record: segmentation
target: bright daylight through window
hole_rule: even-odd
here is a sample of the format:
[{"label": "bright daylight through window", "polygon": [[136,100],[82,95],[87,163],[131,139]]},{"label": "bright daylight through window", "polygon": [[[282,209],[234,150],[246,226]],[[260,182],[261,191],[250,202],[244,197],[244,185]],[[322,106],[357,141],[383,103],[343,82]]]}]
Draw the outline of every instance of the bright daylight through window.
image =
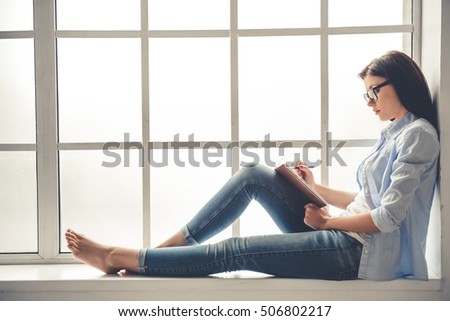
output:
[{"label": "bright daylight through window", "polygon": [[[99,241],[135,247],[155,246],[184,224],[239,167],[241,162],[256,161],[272,165],[282,158],[286,160],[307,156],[309,161],[321,163],[313,171],[318,181],[344,189],[356,190],[355,172],[359,160],[368,153],[384,125],[368,109],[363,98],[364,86],[356,74],[373,58],[393,48],[414,56],[419,46],[414,31],[412,0],[379,0],[376,5],[367,0],[58,0],[34,1],[43,10],[33,10],[33,0],[0,0],[0,182],[0,259],[8,261],[70,260],[61,231],[69,226],[95,236]],[[244,216],[212,241],[235,235],[279,232],[257,204],[252,204]],[[45,34],[34,33],[33,27],[43,29],[53,20],[56,25]],[[331,149],[343,142],[336,158],[326,161]],[[45,84],[55,82],[54,90]],[[117,147],[105,150],[107,143]]]}]

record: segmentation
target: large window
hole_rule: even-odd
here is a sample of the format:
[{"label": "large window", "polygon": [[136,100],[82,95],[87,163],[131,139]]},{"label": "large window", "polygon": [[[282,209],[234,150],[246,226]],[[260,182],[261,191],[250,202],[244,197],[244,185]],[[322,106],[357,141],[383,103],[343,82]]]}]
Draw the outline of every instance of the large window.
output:
[{"label": "large window", "polygon": [[[344,189],[356,190],[355,173],[358,160],[367,154],[384,126],[368,109],[363,99],[364,85],[356,75],[371,59],[391,49],[401,50],[416,58],[419,53],[412,0],[379,0],[376,5],[366,0],[0,0],[0,183],[0,260],[7,262],[58,261],[70,260],[63,236],[64,229],[71,227],[104,242],[136,247],[155,246],[182,226],[245,161],[257,161],[273,166],[279,159],[292,160],[300,156],[319,165],[314,170],[317,180]],[[258,204],[251,204],[246,214],[212,241],[235,235],[279,232]]]}]

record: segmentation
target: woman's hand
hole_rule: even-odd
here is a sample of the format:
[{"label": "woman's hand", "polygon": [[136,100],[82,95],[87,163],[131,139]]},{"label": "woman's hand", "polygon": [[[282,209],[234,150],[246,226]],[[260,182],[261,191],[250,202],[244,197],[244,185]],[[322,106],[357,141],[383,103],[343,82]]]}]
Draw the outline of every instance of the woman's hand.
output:
[{"label": "woman's hand", "polygon": [[316,230],[336,230],[369,233],[378,233],[380,231],[373,221],[370,212],[357,215],[343,216],[336,216],[332,217],[330,216],[326,207],[319,208],[314,204],[310,203],[305,205],[305,215],[304,220],[305,224]]},{"label": "woman's hand", "polygon": [[295,166],[295,170],[298,175],[302,177],[309,186],[313,189],[315,188],[315,182],[313,173],[311,171],[306,164],[300,161],[301,162],[296,163]]},{"label": "woman's hand", "polygon": [[305,205],[305,215],[304,220],[305,224],[316,230],[322,230],[327,229],[327,224],[328,220],[330,217],[328,211],[326,207],[320,208],[316,206],[316,205],[312,203],[309,203]]}]

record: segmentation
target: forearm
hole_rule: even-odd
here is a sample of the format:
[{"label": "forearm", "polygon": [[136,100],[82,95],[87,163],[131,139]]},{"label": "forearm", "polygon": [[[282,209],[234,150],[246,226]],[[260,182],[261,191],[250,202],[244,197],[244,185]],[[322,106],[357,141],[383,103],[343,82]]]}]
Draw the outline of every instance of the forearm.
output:
[{"label": "forearm", "polygon": [[314,190],[322,196],[327,202],[329,204],[336,207],[341,209],[345,209],[354,199],[357,193],[353,193],[334,189],[319,184],[315,184]]},{"label": "forearm", "polygon": [[324,229],[332,229],[353,232],[374,233],[381,232],[374,223],[370,214],[371,213],[365,213],[363,214],[356,215],[337,217],[328,217],[325,221],[324,225]]}]

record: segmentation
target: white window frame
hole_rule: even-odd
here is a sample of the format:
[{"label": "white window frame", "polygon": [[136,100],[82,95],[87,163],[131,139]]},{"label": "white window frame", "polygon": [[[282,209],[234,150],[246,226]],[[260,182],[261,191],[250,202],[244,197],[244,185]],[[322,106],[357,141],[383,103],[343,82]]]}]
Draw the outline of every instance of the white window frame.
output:
[{"label": "white window frame", "polygon": [[[0,32],[0,39],[17,38],[34,38],[35,44],[36,98],[36,119],[37,129],[36,144],[0,144],[0,151],[35,151],[37,156],[38,226],[38,254],[0,254],[0,264],[43,263],[51,263],[74,262],[70,254],[60,252],[59,162],[58,157],[59,151],[76,150],[101,150],[104,143],[58,143],[58,122],[56,56],[56,42],[58,38],[139,38],[141,42],[142,116],[142,144],[144,148],[144,159],[148,154],[147,148],[149,142],[153,142],[153,148],[162,148],[163,142],[151,141],[149,123],[150,112],[149,73],[149,38],[194,37],[224,37],[230,39],[231,75],[231,103],[230,107],[231,119],[231,142],[221,142],[224,148],[232,142],[237,142],[241,145],[249,143],[240,139],[239,129],[238,70],[238,41],[240,37],[275,36],[296,36],[313,35],[320,36],[321,92],[321,123],[319,144],[325,147],[329,130],[328,109],[329,105],[328,62],[328,35],[392,33],[405,33],[405,49],[412,47],[412,55],[416,61],[420,62],[420,32],[413,32],[421,29],[420,14],[421,0],[412,0],[413,6],[404,9],[405,21],[413,14],[413,24],[385,26],[351,27],[328,27],[328,0],[321,0],[321,23],[319,28],[258,29],[238,29],[238,0],[230,0],[230,30],[173,30],[149,31],[148,10],[148,0],[141,0],[141,29],[132,31],[93,31],[55,30],[55,0],[34,0],[34,31],[22,31]],[[145,248],[150,246],[151,233],[150,178],[152,170],[145,158],[142,173],[143,210],[142,214],[143,236],[142,244]],[[371,139],[353,139],[346,141],[346,147],[371,147],[376,141]],[[240,162],[239,149],[232,149],[232,163],[231,174],[238,170]],[[321,166],[321,182],[327,185],[329,176],[327,166]],[[300,148],[310,141],[302,140],[288,141],[295,148]],[[233,235],[240,235],[239,221],[232,226]],[[327,159],[327,148],[321,148],[321,159]],[[337,140],[332,142],[335,147],[341,141]],[[277,146],[287,141],[276,141]],[[206,142],[200,142],[200,148],[203,148]]]}]

